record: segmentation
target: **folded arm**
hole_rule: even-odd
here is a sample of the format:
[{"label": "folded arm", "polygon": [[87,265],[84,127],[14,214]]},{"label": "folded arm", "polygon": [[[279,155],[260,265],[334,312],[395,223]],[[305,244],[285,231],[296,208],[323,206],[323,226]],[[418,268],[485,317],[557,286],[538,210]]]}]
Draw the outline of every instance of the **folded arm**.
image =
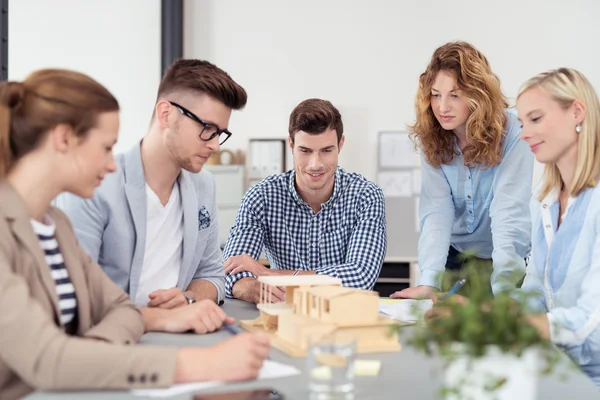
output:
[{"label": "folded arm", "polygon": [[[264,218],[264,208],[265,206],[263,196],[258,186],[253,186],[246,194],[242,200],[240,208],[238,212],[234,226],[232,228],[223,253],[223,260],[227,261],[230,257],[246,254],[254,260],[258,260],[262,251],[266,229]],[[227,274],[225,280],[225,289],[227,297],[234,298],[234,287],[236,283],[244,278],[249,278],[256,279],[256,275],[250,272],[242,272],[234,274]]]},{"label": "folded arm", "polygon": [[350,239],[346,245],[346,258],[345,263],[339,265],[325,266],[316,269],[314,273],[332,276],[341,279],[344,286],[372,290],[380,273],[386,252],[387,242],[385,202],[381,188],[373,191],[365,193],[360,202],[358,214],[358,223],[351,234]]}]

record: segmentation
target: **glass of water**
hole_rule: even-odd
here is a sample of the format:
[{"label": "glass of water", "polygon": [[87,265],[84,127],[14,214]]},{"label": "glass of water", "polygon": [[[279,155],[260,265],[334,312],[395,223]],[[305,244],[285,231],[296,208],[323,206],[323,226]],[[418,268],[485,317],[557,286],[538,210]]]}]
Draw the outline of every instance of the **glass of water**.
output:
[{"label": "glass of water", "polygon": [[309,337],[307,360],[309,383],[310,399],[316,400],[337,399],[354,399],[354,362],[356,351],[356,340],[354,336],[346,334],[334,333],[322,336]]}]

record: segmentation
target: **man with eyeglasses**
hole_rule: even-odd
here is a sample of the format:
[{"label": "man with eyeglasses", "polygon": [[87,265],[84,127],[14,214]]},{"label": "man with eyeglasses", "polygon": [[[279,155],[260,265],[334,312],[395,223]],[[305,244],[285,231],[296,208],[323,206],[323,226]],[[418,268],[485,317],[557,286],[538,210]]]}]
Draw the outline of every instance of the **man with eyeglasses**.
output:
[{"label": "man with eyeglasses", "polygon": [[160,84],[150,127],[143,139],[127,152],[116,156],[117,172],[106,177],[92,199],[87,200],[68,194],[62,195],[55,201],[70,217],[80,242],[114,282],[122,288],[141,309],[147,330],[178,332],[193,330],[199,333],[211,332],[230,322],[218,305],[225,296],[223,263],[218,235],[215,182],[211,174],[202,170],[205,163],[232,134],[227,130],[232,110],[241,110],[247,102],[246,91],[225,72],[204,60],[177,60],[166,72]]}]

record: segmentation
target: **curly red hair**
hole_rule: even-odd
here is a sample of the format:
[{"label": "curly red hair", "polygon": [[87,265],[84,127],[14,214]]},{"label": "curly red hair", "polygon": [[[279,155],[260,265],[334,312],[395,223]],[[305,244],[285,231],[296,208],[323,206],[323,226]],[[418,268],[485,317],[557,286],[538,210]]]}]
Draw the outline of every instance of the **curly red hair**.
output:
[{"label": "curly red hair", "polygon": [[447,71],[455,77],[469,107],[470,113],[466,123],[467,144],[463,150],[465,165],[490,167],[500,163],[502,156],[502,145],[505,132],[507,101],[501,90],[499,78],[493,73],[485,56],[471,44],[464,42],[450,42],[436,49],[425,72],[420,75],[419,86],[415,101],[416,123],[408,127],[416,147],[421,148],[427,161],[437,168],[452,161],[457,154],[453,146],[453,133],[442,128],[435,116],[431,107],[431,88],[439,71]]}]

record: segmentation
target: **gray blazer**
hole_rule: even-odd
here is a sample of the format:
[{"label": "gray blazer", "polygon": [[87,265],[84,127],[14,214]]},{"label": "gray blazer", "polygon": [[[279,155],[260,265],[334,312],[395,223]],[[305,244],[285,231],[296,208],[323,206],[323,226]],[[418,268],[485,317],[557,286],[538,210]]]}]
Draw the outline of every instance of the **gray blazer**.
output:
[{"label": "gray blazer", "polygon": [[[116,156],[117,171],[106,176],[101,186],[97,189],[93,198],[85,199],[65,192],[55,199],[55,204],[69,216],[81,245],[103,269],[113,281],[129,294],[131,299],[135,299],[143,266],[146,239],[147,205],[146,185],[141,157],[140,143],[127,152]],[[182,267],[177,285],[179,289],[186,290],[191,281],[199,279],[210,281],[217,287],[219,301],[224,298],[224,270],[218,234],[215,184],[214,176],[205,171],[195,174],[182,170],[178,179],[183,208],[184,230]]]}]

